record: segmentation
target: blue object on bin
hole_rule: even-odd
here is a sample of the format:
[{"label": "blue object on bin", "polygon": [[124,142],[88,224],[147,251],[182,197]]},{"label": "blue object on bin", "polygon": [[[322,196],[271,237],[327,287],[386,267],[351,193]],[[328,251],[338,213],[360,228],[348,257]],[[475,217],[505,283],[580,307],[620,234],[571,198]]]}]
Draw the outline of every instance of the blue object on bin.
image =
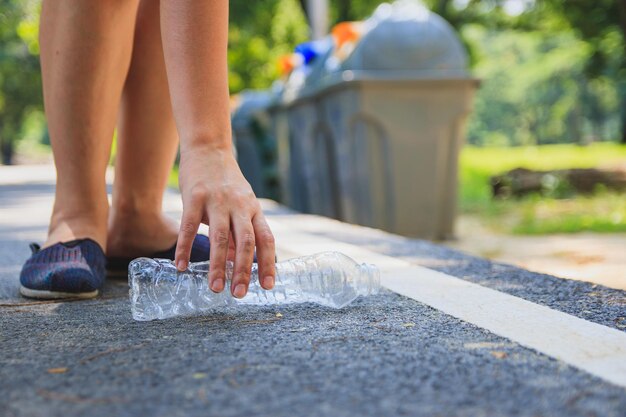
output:
[{"label": "blue object on bin", "polygon": [[318,57],[326,53],[332,46],[328,39],[320,39],[322,40],[313,41],[302,43],[296,46],[295,52],[303,56],[305,65],[308,65],[314,61]]},{"label": "blue object on bin", "polygon": [[297,45],[294,51],[304,57],[304,63],[307,65],[311,63],[319,54],[313,47],[313,42],[308,42]]}]

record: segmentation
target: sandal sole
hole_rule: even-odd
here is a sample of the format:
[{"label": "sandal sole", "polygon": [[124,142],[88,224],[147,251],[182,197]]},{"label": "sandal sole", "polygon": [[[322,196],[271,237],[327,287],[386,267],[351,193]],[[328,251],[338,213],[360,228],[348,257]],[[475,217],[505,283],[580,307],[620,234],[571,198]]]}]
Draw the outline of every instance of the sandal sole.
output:
[{"label": "sandal sole", "polygon": [[67,299],[71,298],[88,299],[95,298],[99,293],[98,289],[90,292],[75,293],[65,292],[50,291],[42,290],[34,290],[20,285],[20,291],[21,295],[29,298],[42,299]]}]

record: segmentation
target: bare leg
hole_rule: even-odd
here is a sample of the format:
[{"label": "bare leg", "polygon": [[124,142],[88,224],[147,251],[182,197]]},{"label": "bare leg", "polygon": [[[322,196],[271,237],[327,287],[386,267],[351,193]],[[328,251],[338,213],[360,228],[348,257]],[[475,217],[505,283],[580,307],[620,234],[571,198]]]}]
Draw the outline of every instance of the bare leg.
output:
[{"label": "bare leg", "polygon": [[130,60],[137,2],[125,0],[101,0],[95,1],[73,0],[44,0],[41,19],[41,57],[45,106],[57,173],[57,182],[54,207],[50,223],[48,238],[44,246],[49,246],[57,242],[89,237],[97,241],[102,247],[106,247],[108,205],[104,178],[120,97]]},{"label": "bare leg", "polygon": [[161,39],[159,1],[151,0],[141,0],[137,15],[134,44],[130,67],[123,92],[118,128],[118,152],[115,163],[115,182],[113,190],[113,202],[109,219],[107,256],[136,256],[167,249],[177,241],[178,224],[162,215],[161,209],[163,194],[174,161],[178,143],[178,138],[171,105]]}]

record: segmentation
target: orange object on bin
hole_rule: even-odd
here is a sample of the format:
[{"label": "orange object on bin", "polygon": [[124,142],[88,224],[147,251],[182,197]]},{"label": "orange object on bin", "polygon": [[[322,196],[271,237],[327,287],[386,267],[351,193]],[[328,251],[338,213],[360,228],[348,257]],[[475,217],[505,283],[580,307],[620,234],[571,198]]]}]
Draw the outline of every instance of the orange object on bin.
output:
[{"label": "orange object on bin", "polygon": [[278,61],[279,73],[283,76],[285,76],[291,73],[294,69],[296,65],[293,56],[293,54],[288,54],[290,55],[285,55],[280,57]]},{"label": "orange object on bin", "polygon": [[349,42],[354,42],[360,38],[360,33],[359,29],[357,25],[360,22],[341,22],[334,26],[331,32],[332,35],[335,40],[336,46],[337,48],[341,48],[345,44]]}]

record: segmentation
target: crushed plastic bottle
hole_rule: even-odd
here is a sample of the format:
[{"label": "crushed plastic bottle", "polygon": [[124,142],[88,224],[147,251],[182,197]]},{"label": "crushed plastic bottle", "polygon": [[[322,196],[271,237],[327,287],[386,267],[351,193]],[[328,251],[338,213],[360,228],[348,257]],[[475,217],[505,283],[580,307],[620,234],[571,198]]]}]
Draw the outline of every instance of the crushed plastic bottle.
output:
[{"label": "crushed plastic bottle", "polygon": [[209,262],[191,263],[186,271],[179,273],[171,260],[142,258],[134,259],[129,266],[129,292],[133,319],[141,321],[195,315],[229,309],[238,305],[269,305],[311,302],[333,308],[343,308],[358,297],[378,293],[380,286],[380,273],[374,265],[357,263],[347,256],[336,252],[325,252],[319,254],[293,259],[276,264],[276,274],[275,285],[272,290],[265,290],[259,285],[257,265],[253,264],[250,285],[247,295],[241,299],[234,298],[228,290],[232,276],[232,263],[227,263],[226,274],[226,290],[215,294],[208,286]]}]

